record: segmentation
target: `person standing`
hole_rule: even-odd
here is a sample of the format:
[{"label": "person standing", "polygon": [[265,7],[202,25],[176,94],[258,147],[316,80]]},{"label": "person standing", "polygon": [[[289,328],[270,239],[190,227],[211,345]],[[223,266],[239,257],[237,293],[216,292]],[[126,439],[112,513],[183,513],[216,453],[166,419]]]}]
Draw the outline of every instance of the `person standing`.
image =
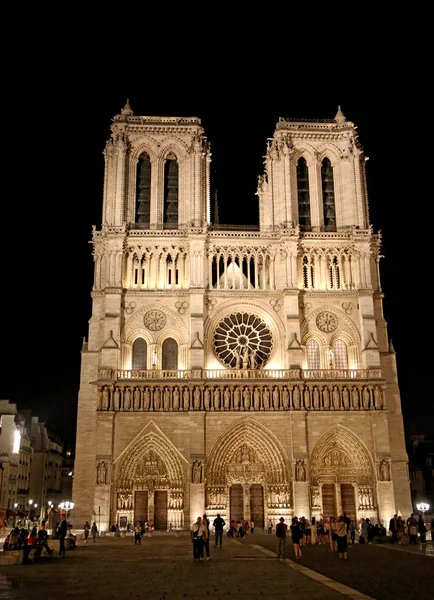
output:
[{"label": "person standing", "polygon": [[252,535],[254,532],[254,530],[255,524],[253,520],[251,520],[250,525],[250,529]]},{"label": "person standing", "polygon": [[426,542],[426,530],[424,521],[422,515],[419,515],[418,524],[417,523],[418,531],[418,532],[420,536],[420,542],[423,544],[427,543]]},{"label": "person standing", "polygon": [[211,559],[210,554],[210,529],[209,531],[210,522],[205,513],[202,518],[202,525],[204,529],[204,542],[203,542],[206,554],[206,560],[210,560]]},{"label": "person standing", "polygon": [[98,533],[98,529],[95,522],[93,522],[91,529],[92,538],[94,543],[96,541],[96,537]]},{"label": "person standing", "polygon": [[65,548],[65,541],[68,531],[68,526],[65,514],[61,514],[61,519],[58,530],[58,534],[60,542],[59,543],[59,557],[64,559],[66,555]]},{"label": "person standing", "polygon": [[202,561],[203,559],[203,551],[204,533],[204,529],[202,525],[202,520],[199,515],[196,522],[192,525],[190,533],[191,541],[193,545],[193,557],[195,562]]},{"label": "person standing", "polygon": [[363,519],[362,517],[361,523],[361,527],[360,529],[361,533],[360,537],[363,539],[363,543],[366,545],[368,545],[368,524],[364,517]]},{"label": "person standing", "polygon": [[279,522],[276,526],[276,535],[278,539],[277,554],[277,558],[284,558],[285,554],[286,536],[287,530],[287,526],[284,522],[284,518],[280,516]]},{"label": "person standing", "polygon": [[294,546],[295,558],[301,558],[302,556],[300,541],[303,536],[303,532],[301,530],[297,516],[292,517],[292,523],[290,527],[291,533],[291,538]]},{"label": "person standing", "polygon": [[135,525],[134,530],[134,535],[135,545],[141,545],[142,528],[139,522],[138,521]]},{"label": "person standing", "polygon": [[393,514],[395,515],[390,519],[389,526],[389,531],[391,532],[392,536],[392,543],[398,543],[398,518],[397,514]]},{"label": "person standing", "polygon": [[270,518],[268,525],[268,535],[271,535],[272,533],[273,527],[273,523],[271,519]]},{"label": "person standing", "polygon": [[341,515],[336,525],[337,547],[340,558],[348,559],[347,558],[348,545],[347,538],[347,524],[343,515]]},{"label": "person standing", "polygon": [[217,514],[217,516],[213,523],[213,525],[215,533],[215,542],[214,546],[217,548],[218,547],[222,548],[223,529],[224,529],[225,524],[226,524],[224,520],[220,515],[221,514]]},{"label": "person standing", "polygon": [[410,516],[407,520],[407,526],[409,534],[410,539],[409,543],[412,544],[417,544],[417,535],[418,531],[417,524],[418,526],[417,521],[413,513],[412,512]]},{"label": "person standing", "polygon": [[87,543],[89,537],[90,527],[91,529],[90,525],[88,521],[86,521],[84,527],[83,526],[84,532],[84,542]]}]

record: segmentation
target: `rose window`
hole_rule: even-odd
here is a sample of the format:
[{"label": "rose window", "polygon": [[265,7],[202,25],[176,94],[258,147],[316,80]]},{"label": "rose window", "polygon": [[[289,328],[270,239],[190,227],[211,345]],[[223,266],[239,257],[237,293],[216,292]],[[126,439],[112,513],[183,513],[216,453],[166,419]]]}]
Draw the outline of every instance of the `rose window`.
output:
[{"label": "rose window", "polygon": [[250,369],[260,368],[269,358],[273,345],[272,335],[270,329],[262,319],[255,315],[242,312],[238,312],[225,317],[218,325],[215,330],[213,340],[215,352],[217,357],[221,363],[232,368],[245,368]]}]

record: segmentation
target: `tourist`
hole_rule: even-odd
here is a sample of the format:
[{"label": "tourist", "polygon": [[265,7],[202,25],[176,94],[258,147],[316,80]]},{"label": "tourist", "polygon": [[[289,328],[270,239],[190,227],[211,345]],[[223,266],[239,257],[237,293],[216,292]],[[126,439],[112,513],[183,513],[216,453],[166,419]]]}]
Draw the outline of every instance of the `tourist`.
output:
[{"label": "tourist", "polygon": [[402,545],[404,540],[405,524],[401,516],[399,516],[397,520],[396,526],[397,530],[397,543]]},{"label": "tourist", "polygon": [[226,524],[224,520],[220,515],[221,514],[217,514],[217,516],[214,520],[213,524],[215,535],[215,545],[213,545],[217,548],[218,547],[222,548],[222,543],[223,531],[224,527]]},{"label": "tourist", "polygon": [[134,537],[135,545],[141,545],[142,529],[142,528],[139,522],[138,521],[135,525],[134,530]]},{"label": "tourist", "polygon": [[351,519],[349,528],[350,532],[350,543],[353,544],[355,543],[356,527],[356,525],[354,520],[352,520]]},{"label": "tourist", "polygon": [[420,542],[423,544],[427,543],[426,542],[426,530],[424,521],[422,515],[419,515],[418,524],[417,522],[418,532],[420,536]]},{"label": "tourist", "polygon": [[301,548],[300,541],[303,535],[299,524],[298,517],[294,516],[292,519],[292,523],[290,527],[291,533],[291,538],[294,546],[295,558],[297,559],[302,557],[302,552]]},{"label": "tourist", "polygon": [[304,529],[305,537],[305,543],[307,544],[311,544],[312,542],[312,528],[310,523],[308,519],[305,519],[305,531]]},{"label": "tourist", "polygon": [[268,525],[268,535],[271,535],[272,533],[273,527],[273,523],[271,519],[270,518]]},{"label": "tourist", "polygon": [[391,532],[392,538],[392,543],[398,543],[398,518],[397,514],[393,514],[395,515],[390,519],[389,526],[389,531]]},{"label": "tourist", "polygon": [[84,542],[87,543],[89,536],[90,529],[90,525],[88,521],[86,521],[83,528],[84,530]]},{"label": "tourist", "polygon": [[252,535],[254,532],[254,530],[255,524],[253,520],[251,520],[250,525],[250,529]]},{"label": "tourist", "polygon": [[337,545],[339,556],[341,558],[347,559],[347,551],[348,547],[347,538],[347,524],[343,515],[341,515],[336,525],[336,529]]},{"label": "tourist", "polygon": [[337,525],[336,518],[333,516],[330,517],[329,526],[329,538],[330,548],[332,552],[336,552],[337,550],[337,532],[336,534]]},{"label": "tourist", "polygon": [[409,544],[416,544],[418,543],[417,538],[418,528],[418,524],[416,519],[413,513],[412,512],[410,516],[407,520],[407,526],[410,538]]},{"label": "tourist", "polygon": [[40,528],[38,532],[38,543],[39,543],[41,547],[45,548],[45,549],[50,557],[51,556],[54,550],[50,549],[48,543],[48,533],[45,527],[45,522],[42,522]]},{"label": "tourist", "polygon": [[59,557],[64,559],[66,555],[65,546],[65,539],[67,535],[68,531],[68,526],[65,514],[61,514],[61,519],[58,530],[58,534],[60,542],[59,545]]},{"label": "tourist", "polygon": [[205,531],[202,525],[202,520],[199,515],[196,522],[192,525],[190,533],[191,541],[193,545],[193,557],[195,562],[202,561],[203,559],[203,547]]},{"label": "tourist", "polygon": [[95,522],[93,522],[91,529],[92,539],[93,537],[93,543],[94,541],[95,543],[98,532],[98,529]]},{"label": "tourist", "polygon": [[206,559],[209,560],[211,559],[210,554],[210,529],[209,531],[210,522],[205,513],[202,518],[202,525],[204,529],[204,540],[203,544],[205,549],[206,555]]},{"label": "tourist", "polygon": [[368,524],[364,517],[363,519],[362,517],[360,530],[361,532],[360,537],[359,539],[360,543],[368,545]]},{"label": "tourist", "polygon": [[276,526],[276,535],[278,539],[277,552],[277,558],[284,558],[286,541],[287,525],[283,522],[285,521],[284,517],[280,517],[278,524]]}]

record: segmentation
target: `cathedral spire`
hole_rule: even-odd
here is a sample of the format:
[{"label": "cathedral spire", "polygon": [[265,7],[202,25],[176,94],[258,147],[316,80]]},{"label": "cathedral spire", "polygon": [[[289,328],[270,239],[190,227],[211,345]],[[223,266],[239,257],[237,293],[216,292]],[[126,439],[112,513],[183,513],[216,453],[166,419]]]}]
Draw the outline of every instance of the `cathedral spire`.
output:
[{"label": "cathedral spire", "polygon": [[336,113],[335,119],[338,124],[342,124],[346,122],[346,118],[341,110],[340,104],[338,107],[337,115]]},{"label": "cathedral spire", "polygon": [[121,114],[124,115],[132,115],[134,114],[129,103],[129,99],[128,98],[126,104],[124,107],[121,111]]}]

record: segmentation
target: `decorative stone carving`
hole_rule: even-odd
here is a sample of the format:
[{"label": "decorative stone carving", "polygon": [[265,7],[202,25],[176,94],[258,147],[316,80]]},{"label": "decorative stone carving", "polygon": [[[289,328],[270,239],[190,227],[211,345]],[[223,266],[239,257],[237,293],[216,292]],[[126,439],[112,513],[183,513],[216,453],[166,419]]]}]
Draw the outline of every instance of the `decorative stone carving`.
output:
[{"label": "decorative stone carving", "polygon": [[197,460],[196,459],[193,463],[192,468],[192,483],[196,484],[200,484],[202,479],[202,466],[201,461]]},{"label": "decorative stone carving", "polygon": [[107,464],[105,461],[101,461],[97,466],[97,485],[106,485],[108,482],[108,471]]},{"label": "decorative stone carving", "polygon": [[390,481],[390,468],[389,461],[385,459],[382,459],[379,465],[380,480],[383,481]]},{"label": "decorative stone carving", "polygon": [[185,314],[186,311],[189,305],[189,303],[185,301],[177,301],[175,304],[175,306],[179,314]]},{"label": "decorative stone carving", "polygon": [[335,315],[328,311],[323,311],[317,316],[316,320],[316,324],[319,330],[325,333],[331,333],[336,330],[338,325],[338,321]]},{"label": "decorative stone carving", "polygon": [[157,331],[162,330],[166,323],[166,316],[162,311],[158,310],[149,310],[144,316],[144,325],[151,331]]},{"label": "decorative stone carving", "polygon": [[306,471],[303,460],[300,459],[296,461],[296,470],[295,468],[296,474],[296,481],[303,482],[307,481],[306,480]]}]

